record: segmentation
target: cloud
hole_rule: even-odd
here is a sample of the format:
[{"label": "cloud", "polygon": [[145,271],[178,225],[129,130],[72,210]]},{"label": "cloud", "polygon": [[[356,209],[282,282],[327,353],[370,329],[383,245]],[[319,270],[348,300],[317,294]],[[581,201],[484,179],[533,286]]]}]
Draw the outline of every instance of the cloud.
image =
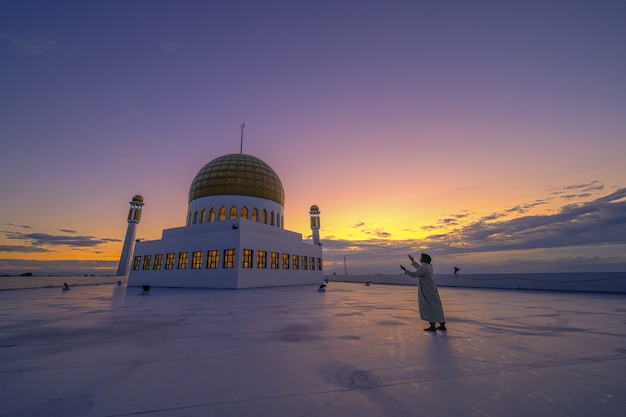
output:
[{"label": "cloud", "polygon": [[90,260],[77,261],[67,260],[58,260],[58,261],[7,259],[0,259],[0,274],[18,274],[26,271],[34,273],[36,275],[82,275],[86,274],[93,275],[113,275],[117,267],[118,261]]},{"label": "cloud", "polygon": [[0,39],[2,39],[14,46],[24,53],[30,55],[44,55],[60,49],[60,47],[53,41],[48,39],[37,37],[31,37],[30,39],[20,38],[14,36],[4,32],[0,32]]},{"label": "cloud", "polygon": [[32,253],[51,252],[48,249],[37,246],[20,246],[4,245],[0,245],[0,252],[4,252],[27,253]]},{"label": "cloud", "polygon": [[17,225],[10,223],[5,223],[5,225],[10,226],[22,228],[27,229],[32,229],[32,227],[28,225]]},{"label": "cloud", "polygon": [[58,231],[66,233],[73,233],[71,234],[78,233],[75,230],[65,229],[61,229]]},{"label": "cloud", "polygon": [[619,201],[626,196],[626,187],[611,194],[586,203],[573,204],[562,207],[558,213],[547,215],[524,216],[497,222],[489,222],[484,218],[459,230],[435,237],[431,236],[426,239],[432,243],[441,246],[449,246],[457,251],[483,251],[563,247],[584,245],[626,243],[626,201]]},{"label": "cloud", "polygon": [[[450,259],[450,263],[461,255],[467,263],[467,256],[491,256],[494,260],[498,257],[507,259],[493,262],[489,267],[496,269],[516,268],[533,263],[538,255],[548,256],[546,251],[583,254],[589,249],[604,247],[619,248],[626,245],[626,187],[614,192],[587,202],[563,205],[556,213],[544,215],[526,215],[503,219],[506,213],[519,214],[543,204],[543,200],[515,206],[502,212],[490,214],[449,232],[431,234],[422,239],[399,241],[381,239],[374,231],[363,231],[372,238],[357,241],[322,239],[324,247],[324,258],[330,269],[337,268],[341,271],[344,256],[358,266],[358,273],[395,271],[395,263],[406,259],[406,254],[427,251],[441,259]],[[553,267],[587,267],[595,265],[599,268],[624,268],[626,256],[612,256],[608,254],[600,256],[577,256],[575,261],[562,255],[553,259]],[[442,224],[452,224],[457,217],[453,215],[443,219]],[[544,259],[543,269],[549,269],[550,261]],[[433,231],[437,228],[423,228]]]},{"label": "cloud", "polygon": [[379,229],[365,229],[361,230],[362,233],[366,235],[370,235],[375,236],[378,238],[388,238],[392,236],[392,234],[382,229],[378,228]]},{"label": "cloud", "polygon": [[[549,189],[555,189],[549,194],[556,196],[561,196],[561,198],[572,198],[572,196],[576,197],[577,196],[582,197],[590,195],[589,193],[593,191],[601,191],[604,189],[604,185],[599,182],[597,179],[588,183],[578,184],[569,185],[556,187],[552,186],[546,187]],[[572,191],[581,191],[581,193],[572,193]]]},{"label": "cloud", "polygon": [[[68,246],[77,248],[92,247],[111,242],[120,242],[120,239],[102,238],[98,239],[92,236],[76,236],[54,235],[43,233],[30,233],[26,234],[19,232],[5,232],[5,238],[13,240],[20,240],[33,246]],[[76,233],[73,231],[68,231],[71,233]],[[29,250],[25,249],[24,251],[28,252]],[[28,246],[23,247],[28,249]]]},{"label": "cloud", "polygon": [[358,222],[350,226],[352,228],[359,228],[364,226],[366,224],[363,222]]}]

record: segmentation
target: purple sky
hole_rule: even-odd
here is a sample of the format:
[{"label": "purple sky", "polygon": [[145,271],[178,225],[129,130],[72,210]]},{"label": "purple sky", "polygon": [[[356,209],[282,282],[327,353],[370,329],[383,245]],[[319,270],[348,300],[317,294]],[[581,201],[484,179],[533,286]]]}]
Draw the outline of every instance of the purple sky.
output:
[{"label": "purple sky", "polygon": [[35,271],[113,272],[121,250],[129,198],[140,193],[147,200],[137,237],[157,240],[163,229],[184,225],[188,187],[199,168],[216,157],[239,151],[239,125],[246,123],[244,151],[268,162],[281,177],[286,193],[286,228],[308,236],[308,210],[311,204],[320,205],[326,272],[342,272],[345,255],[352,273],[396,273],[408,253],[431,252],[438,272],[449,273],[456,264],[466,272],[626,271],[626,171],[622,160],[626,154],[626,1],[349,1],[62,1],[7,1],[0,3],[0,182],[0,273]]}]

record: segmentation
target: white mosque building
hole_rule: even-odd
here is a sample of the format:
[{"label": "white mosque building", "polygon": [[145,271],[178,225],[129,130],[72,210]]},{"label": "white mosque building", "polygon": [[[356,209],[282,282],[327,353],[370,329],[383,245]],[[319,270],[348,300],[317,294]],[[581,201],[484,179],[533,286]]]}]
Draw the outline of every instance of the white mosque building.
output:
[{"label": "white mosque building", "polygon": [[223,155],[209,162],[197,174],[190,185],[186,226],[163,230],[161,240],[134,242],[135,228],[141,217],[143,196],[132,197],[128,220],[129,224],[118,272],[128,271],[128,286],[211,288],[237,289],[241,288],[317,284],[323,282],[322,249],[319,239],[320,211],[315,204],[310,209],[312,242],[304,242],[301,234],[284,229],[284,190],[279,177],[269,165],[255,156],[240,153]]}]

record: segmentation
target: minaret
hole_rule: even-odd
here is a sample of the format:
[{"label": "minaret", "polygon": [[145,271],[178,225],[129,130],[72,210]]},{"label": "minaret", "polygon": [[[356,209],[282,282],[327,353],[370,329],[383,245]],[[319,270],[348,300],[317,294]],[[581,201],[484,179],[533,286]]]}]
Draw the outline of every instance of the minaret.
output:
[{"label": "minaret", "polygon": [[130,203],[131,206],[129,210],[128,219],[128,226],[124,243],[116,276],[126,276],[129,271],[130,264],[134,250],[135,242],[136,227],[140,220],[144,198],[139,195],[135,195]]},{"label": "minaret", "polygon": [[313,245],[321,245],[319,237],[320,221],[320,211],[318,205],[312,205],[310,209],[310,224],[312,231]]}]

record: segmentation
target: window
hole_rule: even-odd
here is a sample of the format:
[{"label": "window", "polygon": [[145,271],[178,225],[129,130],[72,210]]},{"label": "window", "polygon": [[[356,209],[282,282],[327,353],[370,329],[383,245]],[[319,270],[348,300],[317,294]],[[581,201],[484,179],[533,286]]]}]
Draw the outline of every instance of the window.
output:
[{"label": "window", "polygon": [[202,223],[206,222],[206,209],[203,208],[201,211],[201,214],[200,223]]},{"label": "window", "polygon": [[275,214],[273,210],[270,214],[270,224],[273,226],[275,222]]},{"label": "window", "polygon": [[141,260],[141,256],[135,256],[134,259],[133,266],[133,270],[138,270],[139,268],[140,262]]},{"label": "window", "polygon": [[317,258],[317,270],[322,270],[322,260],[321,258]]},{"label": "window", "polygon": [[289,269],[289,265],[290,255],[288,254],[283,253],[282,256],[282,269]]},{"label": "window", "polygon": [[173,253],[169,253],[166,256],[165,270],[172,270],[173,268],[175,258],[175,254]]},{"label": "window", "polygon": [[267,212],[264,208],[262,211],[261,218],[261,222],[265,224],[267,224]]},{"label": "window", "polygon": [[222,221],[226,219],[226,208],[223,206],[222,206],[219,211],[219,220]]},{"label": "window", "polygon": [[145,255],[143,259],[143,264],[142,269],[145,270],[149,270],[152,258],[152,256],[150,255]]},{"label": "window", "polygon": [[208,251],[207,264],[207,268],[212,269],[218,268],[219,262],[219,251],[217,250],[210,250]]},{"label": "window", "polygon": [[277,227],[279,227],[280,229],[281,225],[281,218],[280,214],[281,213],[277,214]]},{"label": "window", "polygon": [[265,251],[257,251],[257,268],[262,269],[266,269],[267,267],[267,252]]},{"label": "window", "polygon": [[197,210],[194,210],[193,214],[193,218],[192,223],[195,224],[197,223],[197,214],[198,214]]},{"label": "window", "polygon": [[248,216],[248,208],[245,206],[244,206],[241,211],[241,216],[242,218],[246,218],[247,220]]},{"label": "window", "polygon": [[202,268],[203,252],[201,251],[194,251],[192,254],[192,264],[191,268],[194,269],[200,269]]},{"label": "window", "polygon": [[249,249],[243,249],[242,258],[242,268],[253,268],[253,262],[252,264],[253,255],[253,251]]},{"label": "window", "polygon": [[235,249],[225,249],[224,252],[224,258],[223,267],[226,268],[234,268],[235,266],[235,253],[236,253]]},{"label": "window", "polygon": [[192,213],[191,210],[188,214],[187,223],[187,225],[190,225],[191,223]]},{"label": "window", "polygon": [[302,262],[302,270],[307,270],[308,268],[307,262],[308,258],[306,256],[302,256],[301,258]]},{"label": "window", "polygon": [[215,220],[215,208],[213,207],[212,206],[209,212],[209,222],[214,222]]},{"label": "window", "polygon": [[311,257],[309,258],[310,262],[310,270],[315,270],[315,257]]},{"label": "window", "polygon": [[178,263],[178,269],[185,269],[187,268],[188,258],[188,252],[181,252],[180,254],[179,252]]},{"label": "window", "polygon": [[154,258],[154,262],[153,269],[156,270],[160,270],[162,266],[163,255],[161,254],[156,254]]},{"label": "window", "polygon": [[279,254],[275,252],[271,252],[270,262],[271,268],[272,269],[278,269],[279,261]]},{"label": "window", "polygon": [[297,255],[293,255],[292,258],[292,267],[294,270],[298,270],[299,268],[299,256]]},{"label": "window", "polygon": [[229,217],[230,219],[234,219],[237,218],[237,208],[234,206],[232,206],[230,210],[230,214]]},{"label": "window", "polygon": [[256,222],[257,220],[258,222],[258,209],[253,207],[251,220]]}]

